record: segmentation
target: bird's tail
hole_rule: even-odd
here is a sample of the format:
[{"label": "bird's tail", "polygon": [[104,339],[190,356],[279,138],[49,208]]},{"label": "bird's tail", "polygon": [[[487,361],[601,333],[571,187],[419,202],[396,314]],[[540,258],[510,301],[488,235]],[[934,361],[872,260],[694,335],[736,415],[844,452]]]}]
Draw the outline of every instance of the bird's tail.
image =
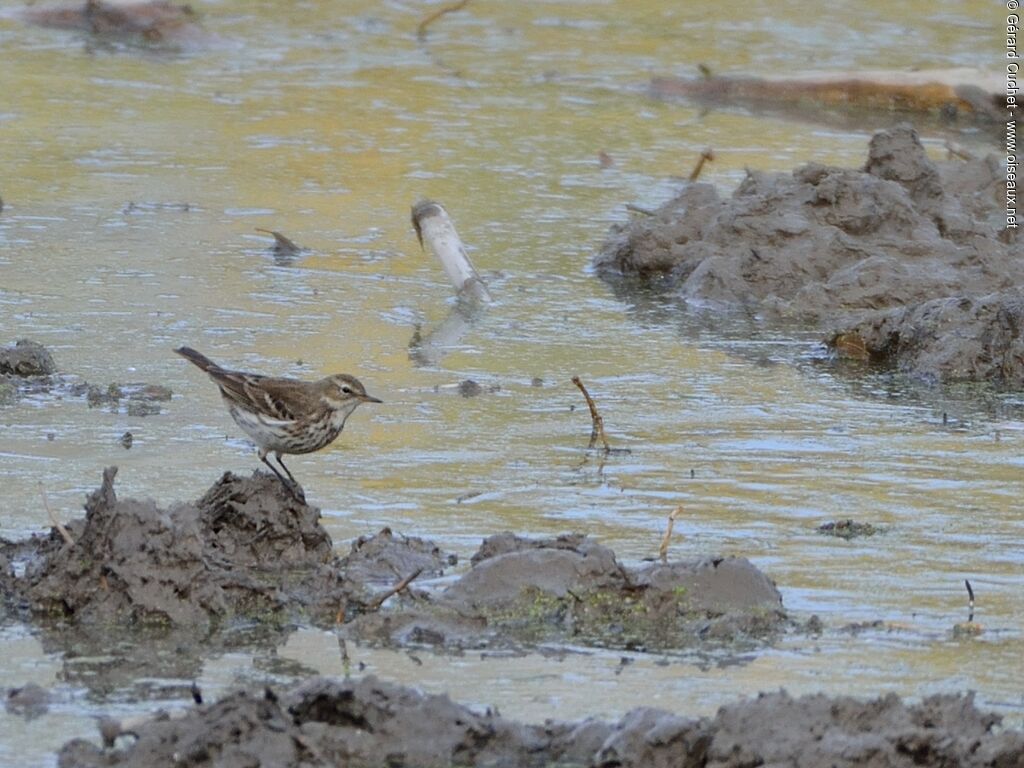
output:
[{"label": "bird's tail", "polygon": [[183,346],[174,350],[175,352],[188,360],[205,372],[216,371],[221,370],[218,365],[201,353],[187,346]]}]

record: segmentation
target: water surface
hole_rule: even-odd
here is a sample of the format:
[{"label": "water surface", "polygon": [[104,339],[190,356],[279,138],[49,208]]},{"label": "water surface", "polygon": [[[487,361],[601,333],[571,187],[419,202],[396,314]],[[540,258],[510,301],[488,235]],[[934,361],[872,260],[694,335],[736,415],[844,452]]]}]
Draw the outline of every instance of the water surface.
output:
[{"label": "water surface", "polygon": [[[774,578],[795,617],[821,616],[827,631],[816,641],[800,636],[744,661],[677,659],[600,652],[490,659],[349,649],[372,672],[522,718],[614,716],[643,703],[696,715],[758,690],[923,694],[974,688],[981,703],[1020,718],[1021,470],[1020,396],[911,390],[886,377],[849,375],[822,363],[817,335],[775,331],[750,321],[696,314],[659,295],[619,297],[587,269],[610,224],[627,218],[624,202],[652,208],[673,194],[705,146],[717,151],[704,176],[728,193],[750,168],[784,171],[806,161],[860,165],[869,133],[648,100],[642,88],[650,74],[691,74],[701,62],[720,73],[775,74],[815,69],[982,66],[992,59],[999,18],[976,2],[865,3],[817,9],[779,0],[734,8],[714,3],[604,2],[479,3],[434,23],[426,43],[416,42],[415,26],[432,5],[408,3],[287,4],[226,0],[201,5],[204,27],[220,40],[210,49],[171,54],[91,45],[74,34],[0,21],[5,60],[0,231],[0,342],[29,335],[52,349],[60,369],[81,381],[165,383],[177,394],[161,415],[142,418],[87,407],[82,398],[33,396],[0,410],[1,535],[23,536],[47,525],[38,483],[64,517],[75,516],[106,465],[119,464],[118,492],[169,502],[197,496],[225,470],[251,472],[257,462],[208,381],[169,350],[186,342],[229,366],[311,378],[339,370],[357,375],[386,405],[361,408],[331,449],[289,462],[338,545],[383,527],[431,538],[467,558],[486,534],[508,529],[530,535],[586,530],[630,561],[655,555],[668,512],[682,504],[673,556],[746,555]],[[47,764],[64,739],[94,733],[93,714],[130,715],[187,700],[187,681],[157,676],[111,686],[68,671],[77,663],[21,625],[4,626],[0,685],[52,685],[59,699],[49,714],[28,724],[0,713],[0,763]],[[423,196],[445,202],[497,301],[447,354],[427,368],[410,359],[409,339],[439,327],[454,307],[442,270],[418,246],[408,220],[409,206]],[[304,628],[275,651],[221,653],[206,660],[197,679],[209,697],[241,681],[286,679],[298,671],[343,672],[334,635]],[[584,450],[591,424],[570,376],[580,374],[600,404],[613,443],[632,452],[603,461]],[[818,536],[815,526],[847,516],[890,529],[881,536],[849,542]],[[292,264],[278,264],[256,226],[279,230],[311,250]],[[975,584],[982,636],[954,640],[950,629],[966,617],[965,577]],[[467,377],[497,391],[466,400],[455,389]],[[842,626],[877,619],[883,626],[851,635]],[[960,142],[984,150],[984,139],[967,135]],[[925,143],[940,158],[943,136]]]}]

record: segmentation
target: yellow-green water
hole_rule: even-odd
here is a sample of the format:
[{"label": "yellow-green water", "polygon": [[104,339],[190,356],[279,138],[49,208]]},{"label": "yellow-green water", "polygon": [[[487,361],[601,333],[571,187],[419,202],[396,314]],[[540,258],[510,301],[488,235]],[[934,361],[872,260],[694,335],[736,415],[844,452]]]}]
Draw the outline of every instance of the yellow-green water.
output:
[{"label": "yellow-green water", "polygon": [[[311,377],[342,370],[356,375],[387,404],[361,408],[331,449],[289,462],[338,545],[384,526],[433,539],[467,557],[484,535],[507,529],[534,535],[584,529],[631,561],[655,554],[668,512],[683,504],[672,554],[740,553],[772,575],[797,619],[819,613],[827,628],[821,639],[791,638],[740,665],[711,666],[639,656],[617,675],[620,653],[490,660],[350,650],[369,670],[522,718],[614,716],[642,703],[700,715],[737,696],[768,689],[918,695],[974,688],[982,703],[1021,718],[1022,430],[1006,395],[993,408],[928,393],[887,392],[885,380],[854,381],[816,363],[815,335],[794,337],[684,312],[667,300],[618,298],[587,269],[610,223],[625,220],[624,202],[653,207],[671,195],[705,146],[717,151],[704,176],[728,193],[748,168],[787,170],[807,160],[858,166],[866,153],[867,133],[647,100],[642,89],[650,74],[691,74],[700,62],[721,73],[780,74],[810,69],[983,66],[998,54],[999,9],[974,2],[859,3],[808,10],[804,3],[594,2],[476,3],[433,24],[426,44],[416,42],[415,26],[437,3],[283,3],[226,1],[199,5],[213,47],[172,55],[91,46],[74,33],[26,27],[8,14],[0,22],[4,72],[0,119],[0,342],[29,335],[52,349],[61,370],[98,384],[133,381],[167,383],[177,395],[158,417],[134,418],[87,407],[82,399],[34,397],[0,409],[1,534],[19,537],[47,525],[37,484],[65,518],[76,514],[106,465],[118,464],[118,493],[152,497],[163,504],[198,495],[224,470],[251,471],[257,464],[205,377],[170,351],[185,342],[234,367]],[[137,703],[125,691],[89,692],[23,626],[6,625],[0,687],[37,681],[58,691],[51,713],[29,724],[0,713],[0,764],[46,764],[64,739],[94,733],[92,714],[135,714],[182,681],[149,680],[153,701]],[[420,250],[408,221],[409,206],[422,196],[445,202],[497,300],[436,366],[418,367],[407,350],[416,326],[427,334],[448,316],[453,300],[439,265]],[[573,376],[582,375],[601,406],[613,442],[633,451],[600,463],[583,451],[591,428]],[[324,672],[342,672],[336,642],[331,635],[306,629],[277,653]],[[259,654],[210,658],[199,679],[208,696],[264,673]],[[890,533],[849,543],[816,535],[817,524],[842,516],[888,526]],[[256,226],[281,230],[312,251],[291,266],[277,266]],[[967,617],[963,578],[974,582],[983,634],[975,640],[952,640],[951,627]],[[454,390],[467,377],[501,391],[464,400]],[[893,625],[855,636],[838,632],[848,622],[879,619]],[[128,452],[118,442],[127,429],[135,436]],[[940,156],[942,138],[926,142]]]}]

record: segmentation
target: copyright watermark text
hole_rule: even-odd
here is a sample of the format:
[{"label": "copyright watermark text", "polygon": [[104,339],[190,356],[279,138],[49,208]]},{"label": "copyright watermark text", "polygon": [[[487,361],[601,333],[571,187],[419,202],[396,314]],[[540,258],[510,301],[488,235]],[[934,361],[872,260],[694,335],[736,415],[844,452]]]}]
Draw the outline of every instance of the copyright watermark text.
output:
[{"label": "copyright watermark text", "polygon": [[1018,42],[1021,25],[1021,16],[1016,12],[1019,8],[1019,0],[1006,0],[1007,15],[1006,20],[1006,102],[1009,113],[1006,124],[1006,227],[1014,229],[1018,228],[1017,195],[1019,175],[1017,154],[1016,115],[1019,104],[1019,88],[1020,56]]}]

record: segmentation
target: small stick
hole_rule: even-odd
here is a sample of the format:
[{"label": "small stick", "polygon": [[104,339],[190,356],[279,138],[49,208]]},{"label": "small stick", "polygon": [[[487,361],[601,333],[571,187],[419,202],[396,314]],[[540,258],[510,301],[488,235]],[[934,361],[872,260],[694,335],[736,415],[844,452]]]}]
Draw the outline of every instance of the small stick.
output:
[{"label": "small stick", "polygon": [[674,511],[669,514],[667,528],[659,548],[659,555],[663,563],[667,563],[667,556],[670,540],[673,532],[674,522],[683,511],[683,507],[679,506]]},{"label": "small stick", "polygon": [[705,162],[713,161],[715,158],[713,149],[709,147],[703,150],[694,168],[688,178],[689,183],[695,182],[701,173]]},{"label": "small stick", "polygon": [[594,448],[597,439],[599,436],[603,444],[605,453],[609,453],[611,449],[604,430],[603,419],[599,413],[594,402],[579,376],[573,376],[572,381],[581,391],[588,405],[592,419],[592,431],[590,441],[588,448]]},{"label": "small stick", "polygon": [[436,20],[444,15],[461,10],[467,6],[471,0],[458,0],[458,1],[442,7],[425,17],[420,23],[417,28],[417,39],[423,41],[426,37],[427,27]]},{"label": "small stick", "polygon": [[404,578],[393,587],[375,599],[369,606],[371,610],[379,609],[384,602],[392,596],[407,588],[411,582],[417,578],[423,570],[422,566]]},{"label": "small stick", "polygon": [[944,145],[950,156],[954,156],[967,161],[972,161],[976,159],[975,155],[963,147],[950,140],[947,140]]},{"label": "small stick", "polygon": [[46,492],[42,482],[38,483],[44,506],[53,525],[58,531],[64,540],[69,545],[74,545],[74,541],[66,528],[57,518],[49,504]]},{"label": "small stick", "polygon": [[275,248],[290,254],[296,254],[301,252],[302,248],[295,244],[291,239],[279,232],[263,228],[256,227],[255,231],[260,233],[269,235],[273,237],[275,241]]},{"label": "small stick", "polygon": [[974,608],[975,600],[974,593],[971,585],[969,581],[965,579],[965,584],[969,597],[969,607],[973,609]]},{"label": "small stick", "polygon": [[653,216],[657,214],[654,210],[641,207],[630,203],[626,203],[625,206],[626,210],[639,214],[649,216]]}]

